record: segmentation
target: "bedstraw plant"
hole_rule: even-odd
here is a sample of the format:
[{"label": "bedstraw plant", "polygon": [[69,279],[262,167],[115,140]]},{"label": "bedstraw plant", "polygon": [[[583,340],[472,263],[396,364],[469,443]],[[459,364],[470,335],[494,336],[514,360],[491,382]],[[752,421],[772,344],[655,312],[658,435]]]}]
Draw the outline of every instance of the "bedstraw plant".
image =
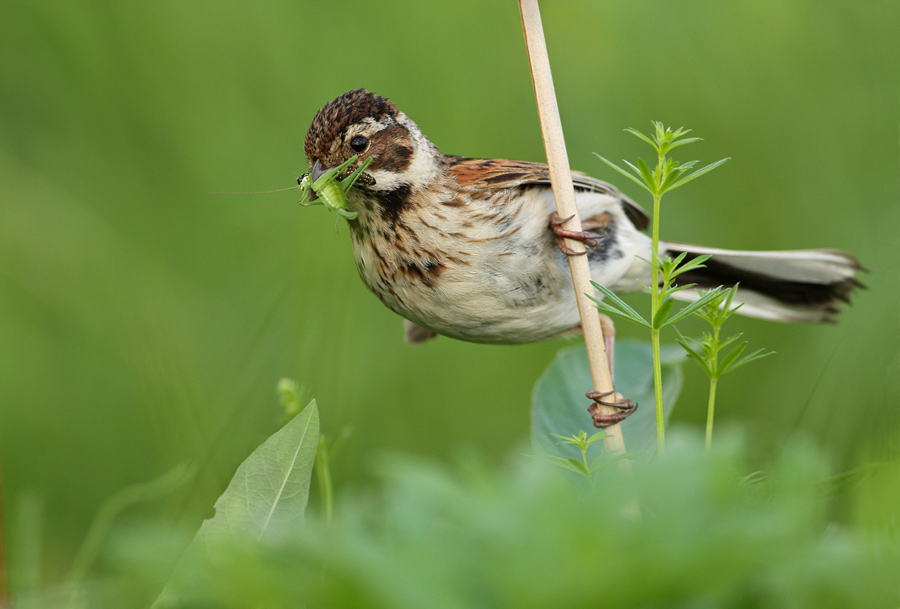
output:
[{"label": "bedstraw plant", "polygon": [[654,120],[652,135],[648,136],[632,128],[625,130],[652,146],[657,155],[656,166],[652,169],[640,157],[635,164],[625,161],[627,170],[599,155],[601,160],[651,194],[653,201],[652,228],[652,260],[648,262],[652,269],[651,285],[647,287],[651,294],[651,308],[649,321],[606,288],[595,283],[595,287],[606,297],[605,301],[594,300],[602,312],[618,316],[650,329],[653,354],[654,379],[657,431],[657,446],[659,453],[665,449],[665,430],[660,349],[660,331],[700,309],[717,296],[719,289],[708,292],[692,303],[673,313],[675,294],[680,291],[693,288],[695,284],[675,284],[677,276],[687,271],[700,268],[710,256],[698,256],[685,261],[685,253],[672,260],[669,256],[662,260],[659,255],[659,233],[661,200],[664,195],[726,162],[726,158],[694,170],[698,161],[680,163],[668,155],[676,147],[699,141],[697,137],[684,137],[691,131],[680,128],[673,130]]},{"label": "bedstraw plant", "polygon": [[740,342],[731,348],[720,362],[719,357],[721,351],[742,337],[741,333],[722,340],[720,333],[723,323],[740,308],[740,304],[732,308],[732,302],[738,289],[738,284],[730,288],[716,290],[703,306],[693,312],[695,316],[707,322],[711,327],[712,332],[703,332],[700,340],[684,336],[679,333],[678,341],[689,357],[699,364],[709,379],[709,391],[706,430],[706,449],[710,450],[712,436],[717,384],[719,378],[754,360],[765,357],[774,353],[760,349],[741,357],[747,346],[747,341]]}]

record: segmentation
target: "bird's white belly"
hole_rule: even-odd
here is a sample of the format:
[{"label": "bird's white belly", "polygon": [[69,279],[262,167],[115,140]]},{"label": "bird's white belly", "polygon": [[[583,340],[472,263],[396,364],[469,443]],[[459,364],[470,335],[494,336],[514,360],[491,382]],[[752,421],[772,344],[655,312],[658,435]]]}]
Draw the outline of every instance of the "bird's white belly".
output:
[{"label": "bird's white belly", "polygon": [[[503,344],[525,343],[548,339],[580,326],[580,319],[567,261],[556,246],[548,225],[554,201],[548,189],[535,190],[533,203],[525,207],[528,214],[516,214],[518,224],[506,230],[512,234],[502,239],[471,239],[462,243],[446,235],[457,232],[451,226],[432,234],[424,226],[415,231],[421,249],[440,259],[440,268],[431,269],[433,277],[423,278],[423,272],[399,273],[394,269],[385,270],[383,250],[392,246],[374,239],[353,239],[357,266],[364,282],[392,310],[407,319],[440,334],[472,342]],[[608,211],[613,218],[603,245],[589,253],[594,281],[612,288],[627,274],[634,261],[635,249],[647,248],[638,255],[648,256],[647,239],[625,218],[617,201],[599,193],[583,193],[578,197],[582,217],[591,217]],[[442,257],[442,253],[462,261],[457,263]],[[429,218],[429,226],[437,222]]]}]

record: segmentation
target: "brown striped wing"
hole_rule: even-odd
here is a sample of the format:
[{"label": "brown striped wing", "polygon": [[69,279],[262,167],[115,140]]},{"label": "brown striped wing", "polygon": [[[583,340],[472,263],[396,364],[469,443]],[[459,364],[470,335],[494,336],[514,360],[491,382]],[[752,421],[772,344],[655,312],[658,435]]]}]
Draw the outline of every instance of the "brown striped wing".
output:
[{"label": "brown striped wing", "polygon": [[[461,184],[466,184],[477,188],[494,189],[513,188],[522,186],[550,184],[548,165],[534,162],[497,159],[478,159],[448,155],[444,155],[450,171]],[[621,201],[626,215],[638,230],[646,230],[649,225],[649,217],[645,210],[612,185],[579,172],[572,171],[573,186],[576,190],[602,193],[613,197]]]}]

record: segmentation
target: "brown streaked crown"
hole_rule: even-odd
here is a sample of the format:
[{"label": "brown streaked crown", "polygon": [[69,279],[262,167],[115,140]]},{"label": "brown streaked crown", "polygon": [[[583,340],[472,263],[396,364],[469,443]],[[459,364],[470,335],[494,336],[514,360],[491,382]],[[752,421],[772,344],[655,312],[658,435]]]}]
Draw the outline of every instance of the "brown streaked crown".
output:
[{"label": "brown streaked crown", "polygon": [[348,92],[331,101],[318,111],[306,135],[304,146],[307,157],[310,161],[328,156],[334,143],[342,141],[346,134],[348,128],[368,118],[381,121],[388,117],[395,118],[399,111],[388,99],[374,94],[364,89],[357,89]]}]

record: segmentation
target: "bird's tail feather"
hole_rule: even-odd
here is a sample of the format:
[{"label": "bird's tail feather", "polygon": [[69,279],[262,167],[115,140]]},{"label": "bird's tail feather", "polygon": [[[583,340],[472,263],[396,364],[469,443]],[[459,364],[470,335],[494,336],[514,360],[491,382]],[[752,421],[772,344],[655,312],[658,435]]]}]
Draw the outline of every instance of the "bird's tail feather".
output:
[{"label": "bird's tail feather", "polygon": [[728,287],[741,283],[733,304],[743,303],[738,313],[768,320],[790,322],[822,322],[831,321],[840,304],[848,303],[850,294],[855,288],[864,287],[856,278],[857,273],[864,270],[853,256],[838,250],[741,251],[718,249],[678,243],[660,242],[660,251],[674,258],[683,252],[691,259],[701,255],[711,255],[704,267],[679,276],[680,283],[697,283],[695,288],[677,292],[675,296],[685,300],[697,299],[697,289],[710,289],[720,285]]}]

